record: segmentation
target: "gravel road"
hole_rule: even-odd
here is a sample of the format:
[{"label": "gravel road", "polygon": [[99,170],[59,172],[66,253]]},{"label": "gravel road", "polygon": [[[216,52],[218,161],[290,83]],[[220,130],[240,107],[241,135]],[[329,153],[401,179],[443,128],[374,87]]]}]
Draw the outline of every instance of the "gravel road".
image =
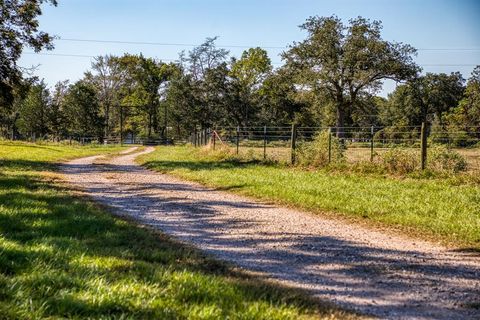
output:
[{"label": "gravel road", "polygon": [[82,189],[96,200],[111,207],[120,214],[126,214],[177,238],[194,245],[218,258],[232,263],[242,268],[262,273],[267,277],[295,287],[306,289],[312,294],[347,308],[386,319],[480,319],[480,258],[478,254],[449,250],[441,246],[386,233],[316,215],[255,201],[251,199],[212,189],[197,184],[147,170],[136,164],[133,160],[140,154],[151,152],[154,148],[148,148],[143,151],[126,153],[112,158],[91,157],[74,160],[63,165],[63,172],[67,181]]}]

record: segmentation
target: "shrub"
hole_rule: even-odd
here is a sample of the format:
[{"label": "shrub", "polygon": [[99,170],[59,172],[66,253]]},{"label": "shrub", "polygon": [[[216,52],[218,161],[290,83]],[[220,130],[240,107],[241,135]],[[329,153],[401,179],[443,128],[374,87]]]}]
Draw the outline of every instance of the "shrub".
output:
[{"label": "shrub", "polygon": [[418,150],[401,148],[391,148],[380,156],[380,161],[381,163],[389,173],[398,174],[407,174],[412,172],[416,170],[419,166],[419,162],[420,158]]},{"label": "shrub", "polygon": [[[298,165],[319,168],[327,166],[329,163],[329,133],[325,131],[316,134],[312,142],[306,142],[299,146],[296,156]],[[332,162],[342,162],[344,159],[344,147],[336,137],[331,137],[331,158]]]},{"label": "shrub", "polygon": [[427,160],[427,164],[430,169],[434,171],[455,173],[467,170],[467,161],[462,155],[457,152],[453,150],[449,149],[442,145],[436,145],[429,148]]}]

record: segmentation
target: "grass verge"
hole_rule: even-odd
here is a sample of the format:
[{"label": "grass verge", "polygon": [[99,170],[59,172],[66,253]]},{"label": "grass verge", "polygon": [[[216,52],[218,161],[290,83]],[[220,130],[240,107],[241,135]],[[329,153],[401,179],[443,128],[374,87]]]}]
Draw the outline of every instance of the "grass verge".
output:
[{"label": "grass verge", "polygon": [[449,180],[412,178],[398,179],[384,176],[322,171],[310,171],[279,165],[266,165],[256,162],[242,162],[229,159],[221,160],[200,150],[185,146],[176,147],[160,147],[153,153],[142,156],[137,160],[149,168],[222,189],[319,213],[328,213],[367,223],[396,229],[413,236],[441,241],[445,244],[480,250],[480,184],[456,184]]},{"label": "grass verge", "polygon": [[30,144],[1,143],[0,151],[0,319],[55,319],[59,318],[84,319],[265,319],[355,318],[355,316],[307,298],[298,292],[267,283],[238,272],[164,236],[116,217],[90,202],[74,195],[55,181],[54,177],[44,173],[55,168],[55,162],[69,158],[119,151],[119,148],[41,146]]}]

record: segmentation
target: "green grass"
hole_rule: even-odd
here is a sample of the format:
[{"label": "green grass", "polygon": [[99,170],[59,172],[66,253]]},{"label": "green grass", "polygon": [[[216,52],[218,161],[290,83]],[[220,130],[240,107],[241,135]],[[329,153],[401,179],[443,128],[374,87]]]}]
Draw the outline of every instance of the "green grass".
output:
[{"label": "green grass", "polygon": [[353,318],[353,316],[305,297],[299,292],[283,288],[240,273],[160,234],[113,216],[89,201],[74,195],[46,172],[55,169],[55,162],[69,158],[118,151],[118,148],[67,147],[44,145],[0,143],[0,319],[57,319],[62,318],[83,319],[87,318],[106,319],[290,319],[326,317],[334,318]]},{"label": "green grass", "polygon": [[351,220],[379,226],[387,226],[414,236],[440,241],[457,246],[480,249],[480,184],[462,184],[456,185],[449,180],[439,179],[398,179],[376,175],[364,175],[349,173],[318,171],[309,171],[278,165],[266,165],[256,162],[221,161],[205,152],[194,150],[190,147],[159,147],[155,152],[141,157],[138,161],[150,168],[219,188],[319,213],[345,217]]}]

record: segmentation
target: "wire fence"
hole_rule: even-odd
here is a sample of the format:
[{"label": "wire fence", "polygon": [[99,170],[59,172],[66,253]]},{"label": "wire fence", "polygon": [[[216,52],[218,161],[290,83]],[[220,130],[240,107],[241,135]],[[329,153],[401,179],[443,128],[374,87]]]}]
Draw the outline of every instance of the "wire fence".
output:
[{"label": "wire fence", "polygon": [[[21,141],[37,143],[45,142],[50,143],[58,143],[66,145],[80,145],[101,144],[108,145],[112,144],[125,145],[167,145],[174,144],[174,140],[171,138],[152,138],[130,135],[126,135],[122,137],[119,135],[112,135],[107,137],[89,136],[85,135],[63,136],[57,136],[49,135],[37,136],[31,135],[33,136],[18,136],[10,137],[5,140],[16,141]],[[186,140],[178,141],[184,143]]]},{"label": "wire fence", "polygon": [[192,145],[199,146],[210,144],[214,149],[220,146],[227,147],[244,158],[260,160],[264,159],[287,163],[294,163],[299,149],[313,142],[317,135],[322,134],[328,136],[330,149],[333,139],[342,145],[344,157],[347,163],[354,163],[366,161],[377,161],[384,153],[393,148],[409,149],[418,157],[420,166],[424,168],[427,161],[427,149],[436,145],[440,145],[457,152],[466,159],[468,171],[480,171],[480,127],[467,127],[449,130],[432,128],[424,126],[368,127],[312,127],[288,126],[270,127],[223,127],[214,129],[198,130],[191,135],[189,140]]}]

